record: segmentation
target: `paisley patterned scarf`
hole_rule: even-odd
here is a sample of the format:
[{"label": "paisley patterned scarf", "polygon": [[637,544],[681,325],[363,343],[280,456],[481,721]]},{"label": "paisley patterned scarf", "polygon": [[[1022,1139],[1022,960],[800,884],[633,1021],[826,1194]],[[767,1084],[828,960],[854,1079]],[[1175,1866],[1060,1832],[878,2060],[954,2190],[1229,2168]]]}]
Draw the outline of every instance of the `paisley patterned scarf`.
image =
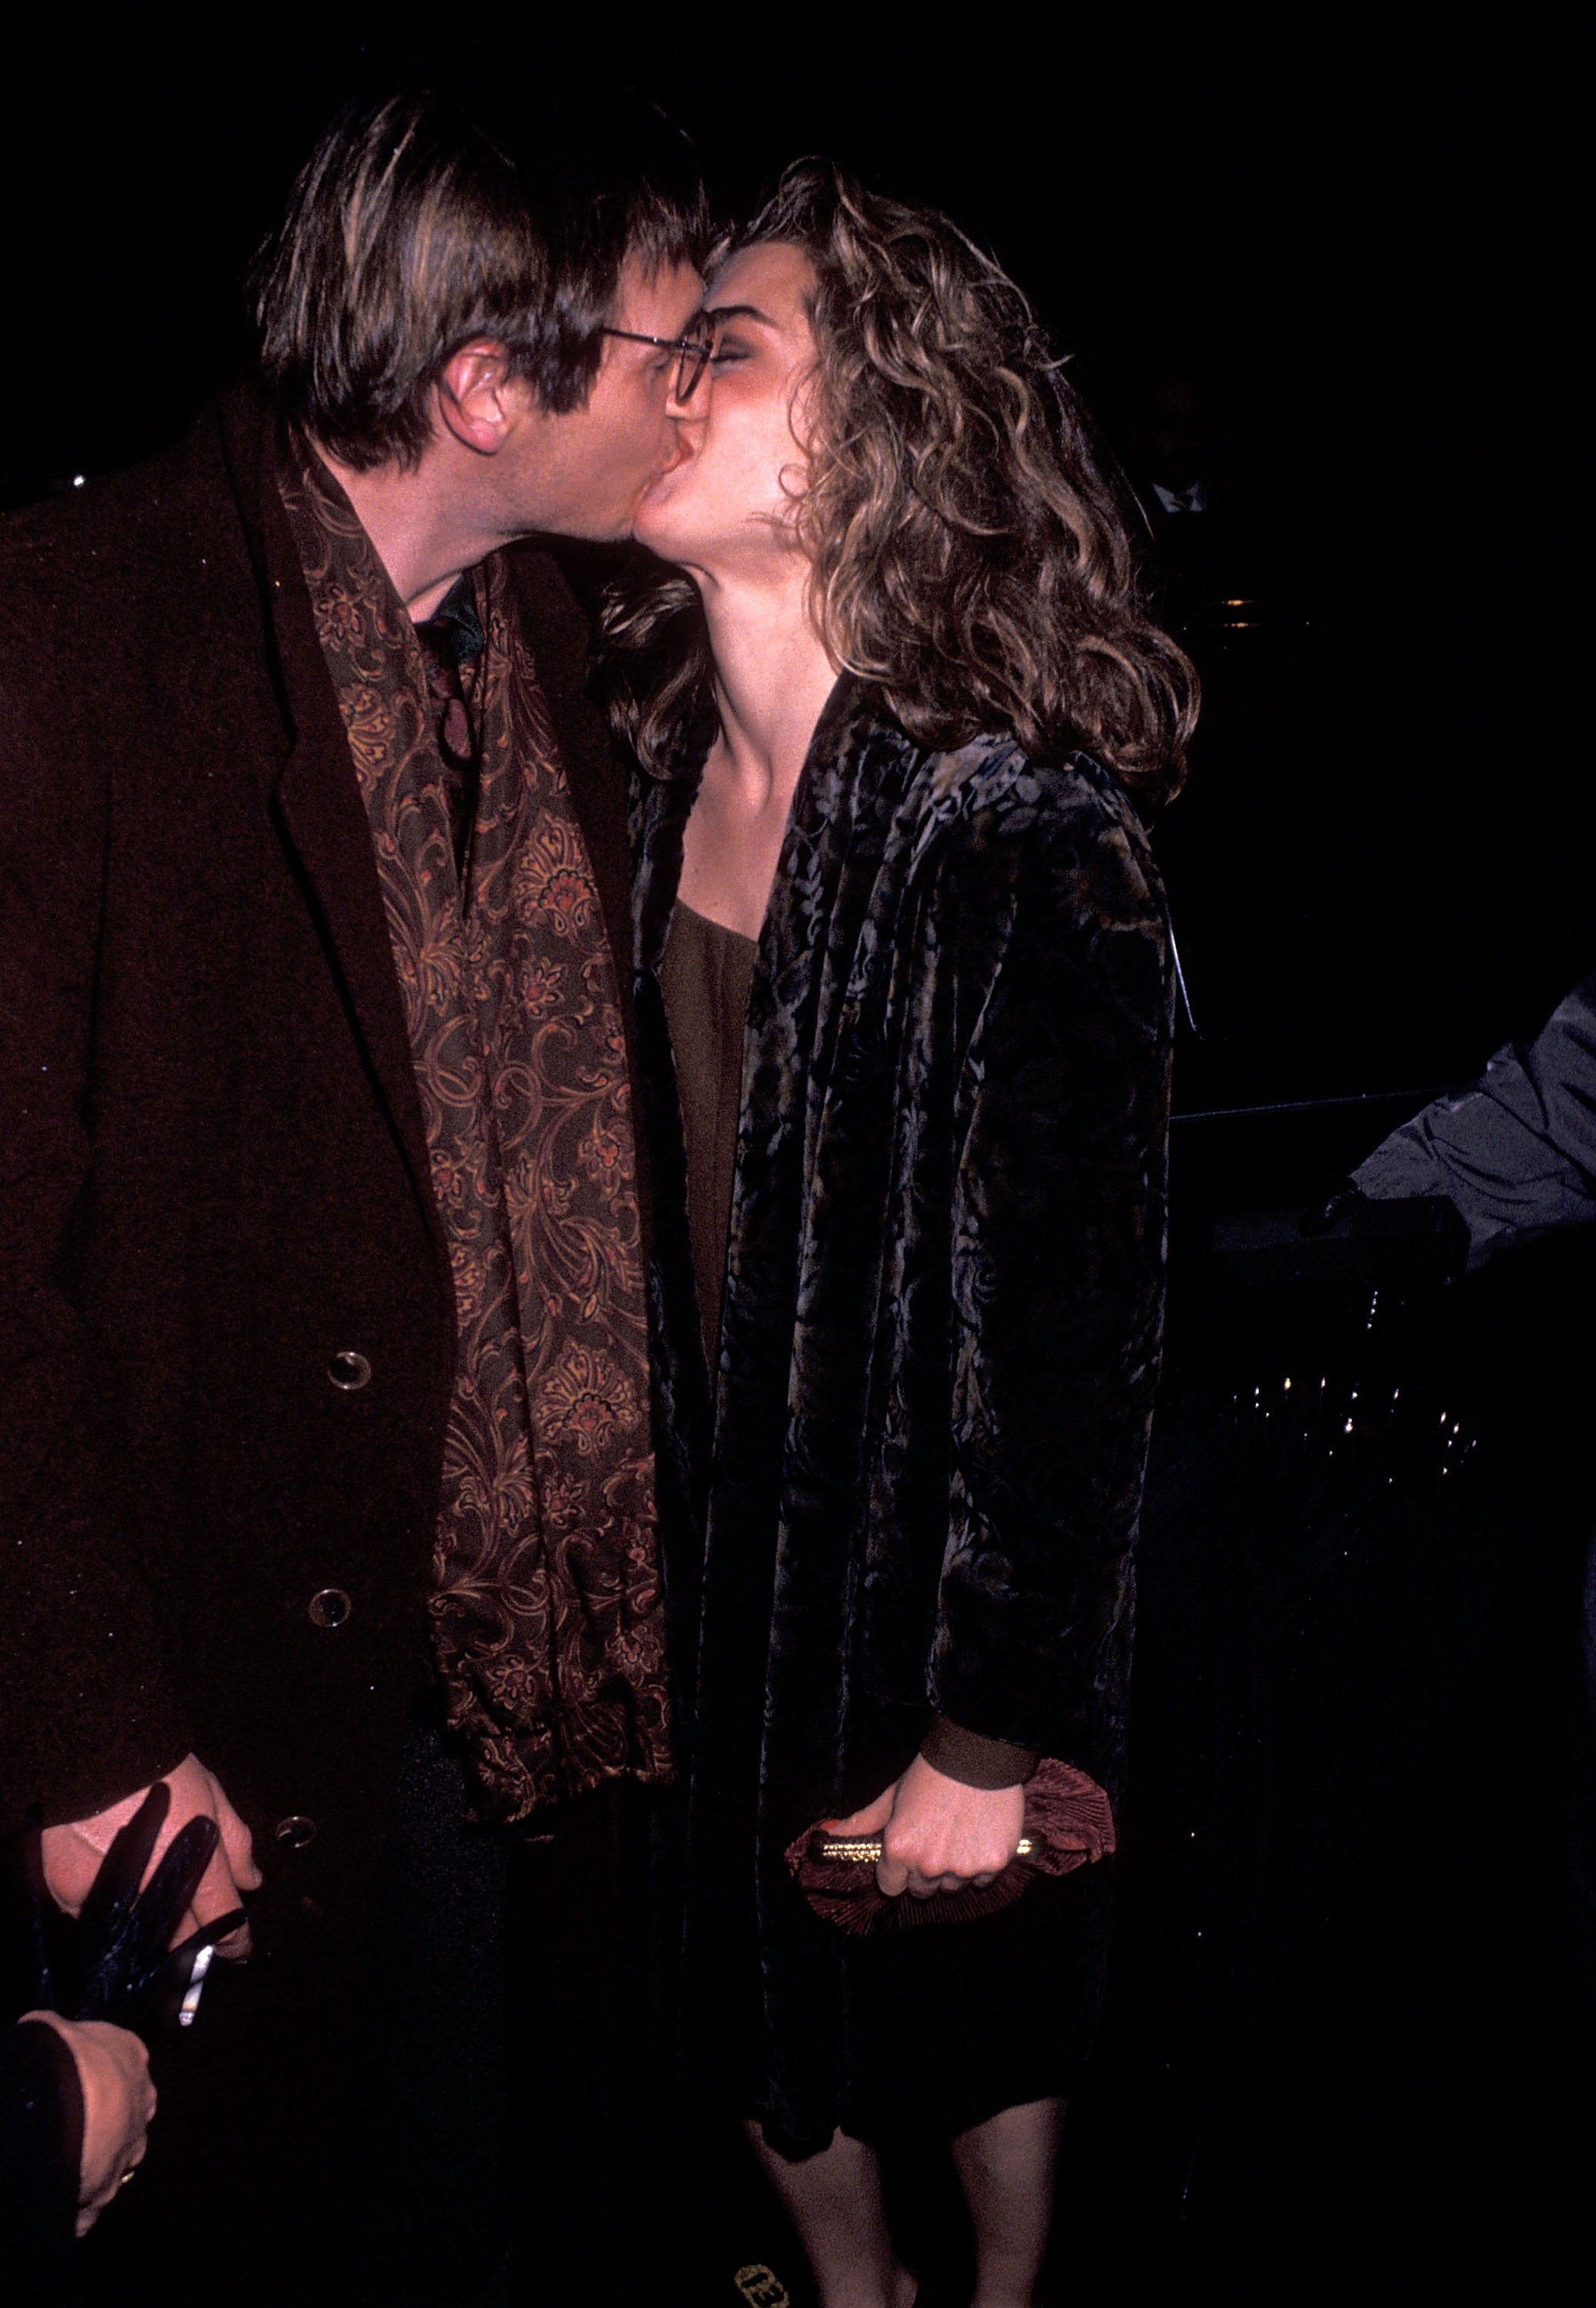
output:
[{"label": "paisley patterned scarf", "polygon": [[307,446],[285,456],[279,482],[365,804],[425,1122],[433,1188],[452,1262],[459,1344],[433,1569],[432,1634],[450,1726],[469,1744],[482,1817],[509,1821],[622,1773],[656,1781],[669,1773],[662,1602],[655,1533],[644,1288],[631,1124],[617,983],[593,876],[532,659],[497,559],[477,573],[477,605],[488,644],[474,672],[481,778],[464,892],[458,881],[442,765],[416,631],[346,497]]}]

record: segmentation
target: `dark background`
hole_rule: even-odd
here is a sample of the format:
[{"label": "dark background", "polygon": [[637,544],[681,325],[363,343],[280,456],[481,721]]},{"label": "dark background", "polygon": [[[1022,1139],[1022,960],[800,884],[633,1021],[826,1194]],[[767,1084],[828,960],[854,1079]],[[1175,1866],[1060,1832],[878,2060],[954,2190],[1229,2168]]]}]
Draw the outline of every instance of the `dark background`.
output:
[{"label": "dark background", "polygon": [[[819,26],[689,14],[655,30],[608,21],[589,38],[501,29],[470,41],[501,91],[522,79],[533,110],[567,74],[631,79],[694,137],[723,206],[744,207],[784,158],[826,151],[883,188],[947,207],[1027,288],[1147,502],[1146,403],[1162,379],[1187,380],[1197,394],[1212,504],[1200,573],[1175,607],[1209,686],[1210,710],[1188,796],[1169,820],[1164,848],[1201,1044],[1187,1055],[1179,1096],[1187,1107],[1421,1087],[1471,1075],[1497,1043],[1535,1024],[1590,960],[1589,909],[1581,903],[1589,817],[1569,587],[1588,523],[1573,339],[1579,270],[1556,56],[1464,51],[1300,17],[1171,33],[1147,17],[1111,43],[1072,10],[1030,36],[995,17],[986,37],[883,32],[870,13]],[[459,54],[458,39],[356,36],[290,10],[230,55],[157,30],[12,47],[4,184],[10,341],[0,489],[9,502],[128,462],[176,435],[201,400],[248,357],[240,280],[303,154],[332,106],[364,80]]]},{"label": "dark background", "polygon": [[[1368,1331],[1366,1290],[1254,1291],[1206,1253],[1214,1216],[1311,1199],[1435,1088],[1472,1077],[1500,1042],[1531,1032],[1594,960],[1580,604],[1589,521],[1565,58],[1443,46],[1300,11],[1171,33],[1137,19],[1111,44],[1069,11],[1021,18],[987,10],[932,41],[922,20],[675,17],[646,32],[609,21],[590,37],[501,30],[477,46],[502,90],[519,75],[535,108],[568,72],[631,80],[656,97],[695,139],[722,207],[745,208],[785,158],[827,151],[882,189],[947,208],[1029,291],[1145,503],[1159,473],[1151,409],[1176,390],[1209,512],[1148,526],[1146,564],[1208,691],[1189,788],[1157,834],[1197,1028],[1179,1048],[1171,1353],[1149,1497],[1120,1965],[1103,2048],[1071,2132],[1060,2261],[1079,2277],[1175,2268],[1295,2298],[1341,2266],[1441,2276],[1540,2233],[1567,2200],[1577,2086],[1560,1859],[1575,1560],[1591,1507],[1573,1442],[1589,1428],[1591,1267],[1565,1244],[1450,1295],[1415,1293]],[[8,337],[0,498],[18,504],[161,447],[248,357],[240,281],[308,143],[342,96],[382,71],[426,64],[426,44],[278,17],[235,62],[175,33],[13,45],[4,186]],[[1350,1390],[1376,1368],[1463,1404],[1478,1451],[1450,1489],[1400,1427],[1333,1473],[1322,1434],[1266,1437],[1246,1406],[1291,1367]],[[802,2289],[770,2210],[729,2168],[702,2215],[709,2267],[765,2256]]]}]

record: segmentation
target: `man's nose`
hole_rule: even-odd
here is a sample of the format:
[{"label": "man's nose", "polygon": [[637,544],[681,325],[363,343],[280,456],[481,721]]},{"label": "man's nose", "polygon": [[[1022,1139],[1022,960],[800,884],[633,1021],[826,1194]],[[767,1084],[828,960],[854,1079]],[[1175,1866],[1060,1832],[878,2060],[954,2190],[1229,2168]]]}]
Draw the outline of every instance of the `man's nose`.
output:
[{"label": "man's nose", "polygon": [[679,366],[671,376],[665,412],[677,425],[701,419],[707,415],[711,388],[711,375],[707,366],[698,375],[688,395],[684,396],[677,390],[681,371]]},{"label": "man's nose", "polygon": [[666,437],[660,471],[662,477],[690,460],[696,453],[698,443],[695,428],[688,422],[674,416],[666,428]]}]

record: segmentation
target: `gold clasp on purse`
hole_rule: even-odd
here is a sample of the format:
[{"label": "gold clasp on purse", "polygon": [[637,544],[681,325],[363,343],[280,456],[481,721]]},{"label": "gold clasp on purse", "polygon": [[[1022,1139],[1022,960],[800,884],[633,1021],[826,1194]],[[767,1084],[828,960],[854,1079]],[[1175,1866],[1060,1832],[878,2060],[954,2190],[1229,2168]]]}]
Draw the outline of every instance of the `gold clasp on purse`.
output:
[{"label": "gold clasp on purse", "polygon": [[778,2276],[764,2263],[752,2263],[737,2269],[733,2278],[735,2287],[751,2308],[792,2308],[791,2295]]},{"label": "gold clasp on purse", "polygon": [[[881,1859],[883,1848],[882,1838],[822,1838],[812,1849],[819,1859],[874,1864]],[[1032,1838],[1023,1836],[1016,1847],[1015,1857],[1028,1857],[1034,1848]]]}]

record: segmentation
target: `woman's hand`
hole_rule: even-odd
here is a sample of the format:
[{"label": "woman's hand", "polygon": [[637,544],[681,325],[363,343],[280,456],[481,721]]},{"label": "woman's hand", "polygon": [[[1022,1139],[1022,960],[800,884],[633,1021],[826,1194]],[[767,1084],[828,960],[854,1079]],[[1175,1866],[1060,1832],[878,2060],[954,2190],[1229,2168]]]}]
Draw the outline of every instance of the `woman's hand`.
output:
[{"label": "woman's hand", "polygon": [[886,1895],[923,1898],[990,1882],[1012,1860],[1024,1831],[1024,1786],[991,1790],[976,1789],[948,1777],[917,1756],[902,1777],[871,1804],[844,1820],[826,1822],[828,1833],[854,1838],[882,1836],[883,1850],[876,1870],[879,1887]]},{"label": "woman's hand", "polygon": [[50,2011],[37,2011],[22,2016],[45,2022],[60,2033],[73,2054],[82,2097],[83,2117],[76,2234],[82,2237],[143,2157],[157,2100],[145,2047],[138,2037],[119,2027],[99,2021],[68,2021]]}]

